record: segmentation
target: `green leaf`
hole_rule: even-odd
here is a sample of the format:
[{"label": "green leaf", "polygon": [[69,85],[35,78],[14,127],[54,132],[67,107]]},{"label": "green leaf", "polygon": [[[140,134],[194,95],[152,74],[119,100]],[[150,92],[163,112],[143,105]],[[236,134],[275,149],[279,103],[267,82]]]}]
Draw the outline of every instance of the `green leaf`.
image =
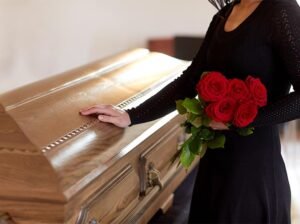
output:
[{"label": "green leaf", "polygon": [[198,94],[196,97],[197,101],[198,99],[199,104],[202,108],[203,110],[205,108],[206,104],[206,103]]},{"label": "green leaf", "polygon": [[191,128],[191,132],[193,136],[193,138],[197,137],[197,136],[199,132],[201,130],[193,126]]},{"label": "green leaf", "polygon": [[197,128],[201,127],[202,125],[202,119],[200,115],[198,115],[191,113],[187,113],[187,122],[188,122]]},{"label": "green leaf", "polygon": [[200,150],[201,150],[202,140],[197,136],[193,136],[192,140],[189,144],[190,151],[194,154],[196,155],[199,154]]},{"label": "green leaf", "polygon": [[210,141],[210,140],[214,139],[215,135],[215,132],[207,128],[204,128],[200,130],[198,136],[199,134],[199,138],[206,141]]},{"label": "green leaf", "polygon": [[207,142],[207,147],[213,149],[220,148],[224,148],[225,142],[226,140],[225,135],[219,135],[217,136],[213,139]]},{"label": "green leaf", "polygon": [[183,146],[183,147],[181,151],[180,157],[180,161],[183,166],[183,167],[188,168],[189,168],[189,167],[192,163],[195,158],[195,154],[194,154],[190,151],[189,146],[188,144],[184,145]]},{"label": "green leaf", "polygon": [[199,154],[200,158],[203,158],[207,150],[207,144],[203,143],[201,146],[200,153]]},{"label": "green leaf", "polygon": [[196,117],[191,123],[194,127],[199,128],[202,126],[202,121],[201,117]]},{"label": "green leaf", "polygon": [[247,128],[243,128],[237,129],[238,134],[242,136],[247,136],[253,134],[254,130],[254,128],[253,127],[249,127]]},{"label": "green leaf", "polygon": [[176,103],[176,108],[179,114],[183,115],[184,114],[187,112],[186,108],[182,105],[183,101],[184,100],[177,100]]},{"label": "green leaf", "polygon": [[204,115],[202,117],[202,122],[203,126],[209,127],[209,125],[212,120],[212,118],[211,120],[208,116]]},{"label": "green leaf", "polygon": [[195,114],[189,112],[188,114],[187,112],[187,121],[192,124],[192,122],[199,116]]},{"label": "green leaf", "polygon": [[200,132],[204,130],[202,130],[194,127],[191,128],[192,134],[191,136],[184,144],[188,146],[191,152],[196,155],[199,155],[203,149],[203,147],[206,147],[206,144],[203,143],[203,139],[199,137]]},{"label": "green leaf", "polygon": [[188,112],[198,115],[201,115],[203,111],[201,105],[197,99],[193,98],[194,99],[186,98],[182,103],[182,105],[187,111]]}]

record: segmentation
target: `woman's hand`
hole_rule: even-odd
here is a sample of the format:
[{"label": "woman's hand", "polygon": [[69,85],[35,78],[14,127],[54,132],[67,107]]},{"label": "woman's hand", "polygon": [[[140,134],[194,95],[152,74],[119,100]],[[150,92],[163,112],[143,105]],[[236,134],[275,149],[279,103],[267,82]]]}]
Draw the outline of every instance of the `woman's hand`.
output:
[{"label": "woman's hand", "polygon": [[85,116],[90,115],[97,115],[97,117],[100,121],[113,124],[116,126],[123,128],[128,127],[131,123],[131,121],[129,115],[126,111],[112,105],[96,105],[91,107],[80,110],[80,114]]},{"label": "woman's hand", "polygon": [[209,125],[213,130],[229,130],[229,129],[225,124],[221,122],[217,122],[213,120],[212,120]]}]

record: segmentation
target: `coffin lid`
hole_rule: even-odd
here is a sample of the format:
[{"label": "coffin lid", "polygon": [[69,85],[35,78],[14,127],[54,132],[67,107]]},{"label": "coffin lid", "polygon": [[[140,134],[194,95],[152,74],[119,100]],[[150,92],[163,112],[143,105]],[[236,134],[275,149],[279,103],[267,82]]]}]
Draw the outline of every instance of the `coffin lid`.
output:
[{"label": "coffin lid", "polygon": [[12,195],[26,199],[28,196],[41,199],[64,201],[70,198],[96,178],[112,164],[112,158],[119,158],[131,150],[127,147],[133,142],[138,143],[136,139],[151,127],[154,123],[134,126],[124,130],[111,125],[100,123],[95,117],[84,117],[79,115],[79,109],[100,103],[117,105],[122,108],[127,108],[135,106],[153,94],[177,76],[187,67],[188,63],[159,53],[150,52],[145,49],[136,49],[101,60],[25,86],[0,95],[0,177],[1,181],[0,190],[0,199]]}]

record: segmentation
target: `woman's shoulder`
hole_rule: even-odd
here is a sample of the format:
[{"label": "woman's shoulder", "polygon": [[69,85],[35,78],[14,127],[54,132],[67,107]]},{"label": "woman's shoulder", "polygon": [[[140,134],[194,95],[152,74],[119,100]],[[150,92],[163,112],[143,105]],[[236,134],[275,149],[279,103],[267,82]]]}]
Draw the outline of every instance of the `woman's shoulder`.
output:
[{"label": "woman's shoulder", "polygon": [[[274,4],[275,10],[274,8],[274,12],[276,9],[276,14],[282,17],[286,17],[291,19],[294,20],[297,18],[298,19],[300,18],[300,9],[299,5],[296,0],[276,0]],[[299,21],[299,20],[297,20],[297,24]]]},{"label": "woman's shoulder", "polygon": [[294,4],[298,5],[297,0],[263,0],[263,1],[273,4],[274,6],[279,5],[283,6],[286,5],[296,5]]},{"label": "woman's shoulder", "polygon": [[267,6],[271,11],[273,15],[284,11],[288,13],[292,13],[297,12],[299,13],[300,7],[299,9],[299,5],[296,0],[263,0],[267,5]]},{"label": "woman's shoulder", "polygon": [[282,39],[283,36],[291,35],[293,32],[293,36],[300,36],[300,28],[299,24],[300,18],[300,9],[299,5],[296,0],[264,0],[266,4],[265,6],[268,16],[268,20],[267,24],[268,24],[272,34],[273,38]]},{"label": "woman's shoulder", "polygon": [[269,25],[279,27],[277,26],[287,25],[287,23],[297,24],[299,23],[300,15],[300,8],[296,0],[263,0],[265,4],[265,10],[264,12],[269,21],[267,22]]}]

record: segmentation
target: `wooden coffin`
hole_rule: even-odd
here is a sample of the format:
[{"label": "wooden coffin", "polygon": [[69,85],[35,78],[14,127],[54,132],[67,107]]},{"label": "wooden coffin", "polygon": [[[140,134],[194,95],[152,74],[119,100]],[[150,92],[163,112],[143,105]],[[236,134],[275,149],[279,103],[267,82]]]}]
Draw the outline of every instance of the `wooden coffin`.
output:
[{"label": "wooden coffin", "polygon": [[187,67],[189,63],[158,53],[152,53],[145,49],[138,49],[114,56],[17,89],[0,96],[0,213],[2,217],[1,223],[19,223],[24,224],[47,223],[51,224],[64,223],[88,224],[109,223],[147,223],[159,208],[166,207],[171,195],[187,174],[186,170],[176,164],[171,164],[171,159],[185,136],[180,126],[183,119],[174,112],[158,120],[123,129],[99,122],[96,118],[80,116],[78,112],[81,108],[100,103],[117,105],[121,108],[128,108],[136,106],[148,98],[176,77]]}]

